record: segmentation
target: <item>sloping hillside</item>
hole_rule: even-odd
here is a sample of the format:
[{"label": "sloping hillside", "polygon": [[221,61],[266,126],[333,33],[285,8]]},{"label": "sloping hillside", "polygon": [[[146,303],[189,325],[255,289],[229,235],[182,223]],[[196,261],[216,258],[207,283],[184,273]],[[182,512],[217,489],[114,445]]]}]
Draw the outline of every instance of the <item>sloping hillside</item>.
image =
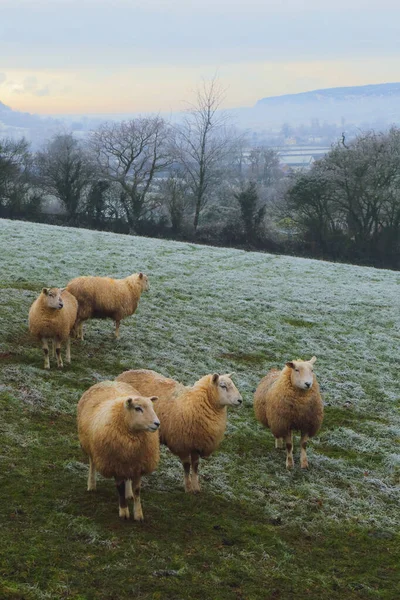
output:
[{"label": "sloping hillside", "polygon": [[[0,276],[0,437],[2,441],[0,473],[0,598],[39,600],[50,598],[97,599],[261,599],[268,598],[391,599],[399,597],[399,509],[400,439],[398,358],[400,353],[400,274],[395,272],[105,233],[0,220],[1,271]],[[113,378],[127,368],[152,368],[189,384],[206,373],[236,371],[235,380],[245,399],[244,406],[230,411],[227,433],[219,451],[199,468],[204,492],[199,496],[184,495],[180,462],[164,450],[159,470],[145,480],[143,488],[144,523],[118,522],[117,495],[112,481],[100,480],[97,494],[86,493],[87,463],[77,441],[75,407],[83,391],[99,380]],[[150,276],[151,290],[141,298],[137,313],[121,323],[121,339],[115,342],[111,321],[89,321],[85,342],[72,344],[72,365],[60,370],[43,371],[41,351],[27,333],[28,308],[43,286],[62,285],[81,273],[122,277],[141,269]],[[269,368],[282,366],[288,359],[308,358],[317,355],[316,371],[322,388],[326,414],[322,429],[309,448],[310,470],[300,471],[298,437],[295,442],[295,470],[286,473],[284,453],[275,450],[273,437],[254,420],[251,393]]]}]

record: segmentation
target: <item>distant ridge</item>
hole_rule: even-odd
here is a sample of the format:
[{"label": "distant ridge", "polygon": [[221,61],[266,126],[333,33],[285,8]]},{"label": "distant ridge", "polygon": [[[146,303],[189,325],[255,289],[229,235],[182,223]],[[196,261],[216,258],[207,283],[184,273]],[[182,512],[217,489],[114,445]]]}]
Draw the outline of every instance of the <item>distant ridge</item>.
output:
[{"label": "distant ridge", "polygon": [[266,97],[259,100],[255,106],[280,104],[283,102],[293,102],[298,103],[304,101],[326,100],[330,99],[335,101],[342,100],[351,100],[361,98],[400,96],[400,82],[395,83],[369,84],[371,85],[340,87],[319,89],[300,93]]}]

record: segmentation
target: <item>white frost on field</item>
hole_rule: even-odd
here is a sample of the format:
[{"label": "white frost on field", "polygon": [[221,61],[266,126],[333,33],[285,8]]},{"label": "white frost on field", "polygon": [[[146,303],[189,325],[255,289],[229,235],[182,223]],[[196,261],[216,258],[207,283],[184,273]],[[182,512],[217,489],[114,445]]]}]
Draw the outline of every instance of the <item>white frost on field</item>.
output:
[{"label": "white frost on field", "polygon": [[[0,220],[0,358],[1,377],[8,390],[25,409],[74,414],[80,393],[98,380],[112,378],[127,368],[151,368],[190,385],[207,372],[237,372],[234,378],[245,399],[243,408],[230,411],[227,435],[219,451],[201,466],[204,492],[221,496],[232,502],[243,501],[255,503],[267,517],[302,521],[313,507],[314,519],[352,520],[362,523],[394,525],[398,519],[400,458],[399,378],[400,334],[400,272],[310,260],[68,228]],[[42,371],[40,350],[27,335],[28,308],[43,286],[62,286],[75,276],[92,274],[122,277],[141,270],[149,275],[151,290],[142,297],[136,314],[121,323],[121,339],[115,343],[111,321],[88,321],[85,343],[72,345],[72,366],[62,373]],[[298,463],[299,441],[295,440],[296,470],[290,474],[284,469],[284,454],[274,451],[272,435],[257,424],[251,408],[252,394],[261,377],[272,367],[280,368],[289,359],[308,358],[317,355],[316,369],[326,407],[326,419],[320,434],[310,445],[310,471],[301,473]],[[179,461],[163,450],[161,468],[145,484],[166,492],[182,486]],[[79,457],[79,453],[65,467],[69,469]]]}]

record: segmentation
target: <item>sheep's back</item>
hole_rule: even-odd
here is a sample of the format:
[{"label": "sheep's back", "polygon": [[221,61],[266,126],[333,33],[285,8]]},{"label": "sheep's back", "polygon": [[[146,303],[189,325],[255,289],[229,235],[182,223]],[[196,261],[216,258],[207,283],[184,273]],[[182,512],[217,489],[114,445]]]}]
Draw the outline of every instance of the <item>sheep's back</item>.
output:
[{"label": "sheep's back", "polygon": [[[135,370],[125,371],[116,378],[116,381],[120,381],[125,382],[131,385],[140,392],[141,395],[149,397],[152,396],[158,396],[160,400],[166,400],[175,397],[179,391],[186,389],[183,385],[152,370],[141,369],[139,370]],[[155,409],[159,402],[158,400],[155,404]]]},{"label": "sheep's back", "polygon": [[75,296],[79,303],[78,315],[81,320],[85,320],[91,318],[109,318],[120,319],[131,314],[136,310],[137,304],[137,300],[131,287],[127,284],[125,280],[117,280],[105,277],[80,277],[73,280],[68,283],[67,290]]}]

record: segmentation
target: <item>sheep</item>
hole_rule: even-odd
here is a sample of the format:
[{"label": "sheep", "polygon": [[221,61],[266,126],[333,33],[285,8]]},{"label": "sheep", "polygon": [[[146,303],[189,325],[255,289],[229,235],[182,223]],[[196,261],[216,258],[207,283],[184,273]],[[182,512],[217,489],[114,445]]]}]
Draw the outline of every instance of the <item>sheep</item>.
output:
[{"label": "sheep", "polygon": [[308,361],[299,360],[287,362],[283,370],[272,369],[260,382],[254,394],[254,409],[256,417],[263,425],[271,430],[276,439],[275,444],[276,448],[282,448],[284,439],[286,443],[286,465],[287,469],[293,468],[293,431],[298,429],[301,433],[301,444],[300,465],[303,469],[308,468],[308,461],[306,451],[307,440],[315,435],[320,428],[323,418],[323,405],[317,380],[312,368],[316,360],[315,356]]},{"label": "sheep", "polygon": [[61,355],[61,342],[66,342],[66,362],[71,363],[70,340],[70,335],[77,317],[78,303],[75,297],[64,288],[43,288],[41,293],[31,306],[29,312],[28,322],[30,333],[41,341],[44,355],[44,369],[50,369],[48,340],[53,339],[53,352],[55,347],[57,359],[57,366],[62,369],[63,363]]},{"label": "sheep", "polygon": [[90,387],[82,396],[77,408],[78,433],[82,449],[89,457],[88,491],[94,491],[96,487],[96,470],[107,478],[114,478],[119,496],[119,516],[128,520],[130,516],[127,499],[134,499],[134,521],[144,521],[140,498],[141,475],[151,474],[156,468],[159,461],[159,437],[153,433],[158,430],[160,423],[152,404],[158,397],[143,397],[130,384],[113,381],[104,381]]},{"label": "sheep", "polygon": [[144,394],[156,394],[159,398],[155,404],[155,411],[160,420],[160,442],[167,445],[171,452],[179,457],[183,465],[184,473],[184,487],[186,492],[199,493],[200,489],[198,474],[200,457],[209,457],[218,447],[224,435],[227,419],[227,406],[239,406],[242,402],[242,397],[231,380],[231,375],[210,374],[203,377],[191,387],[186,387],[151,370],[131,370],[123,373],[117,377],[117,381],[123,381],[130,384]]},{"label": "sheep", "polygon": [[92,318],[113,318],[116,326],[115,337],[119,339],[119,329],[121,320],[131,315],[136,311],[142,292],[149,290],[148,276],[140,272],[129,276],[124,279],[114,279],[106,277],[97,277],[89,276],[75,278],[68,283],[67,290],[76,297],[78,304],[78,315],[75,327],[76,336],[83,341],[83,322]]}]

